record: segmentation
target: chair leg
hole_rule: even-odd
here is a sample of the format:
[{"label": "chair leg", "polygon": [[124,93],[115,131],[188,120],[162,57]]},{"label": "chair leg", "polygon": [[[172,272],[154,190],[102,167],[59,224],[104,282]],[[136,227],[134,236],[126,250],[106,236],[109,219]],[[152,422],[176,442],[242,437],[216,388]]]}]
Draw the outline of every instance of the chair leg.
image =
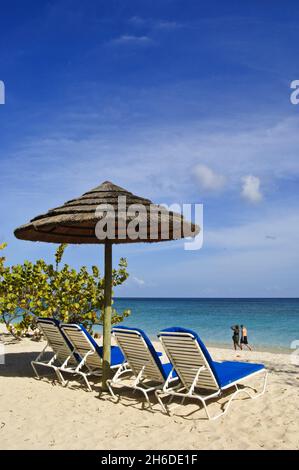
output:
[{"label": "chair leg", "polygon": [[117,370],[115,374],[112,379],[108,379],[106,382],[108,389],[110,393],[114,399],[117,399],[117,397],[114,393],[112,386],[112,382],[114,384],[118,382],[119,377],[129,371],[130,371],[127,366],[126,364],[122,364]]},{"label": "chair leg", "polygon": [[[53,370],[55,373],[57,377],[59,382],[64,385],[65,383],[63,377],[60,372],[55,366],[46,364],[41,364],[42,367],[47,367]],[[32,360],[31,365],[32,367],[34,372],[37,379],[41,381],[42,377],[38,372],[36,366],[36,362]]]},{"label": "chair leg", "polygon": [[240,391],[238,390],[236,390],[225,405],[225,406],[224,410],[220,413],[214,416],[212,416],[210,415],[206,401],[206,400],[199,398],[203,405],[207,416],[208,420],[215,420],[219,418],[227,413],[230,406],[232,402],[235,397]]},{"label": "chair leg", "polygon": [[92,389],[89,382],[86,374],[82,372],[77,372],[84,380],[89,391],[92,392]]},{"label": "chair leg", "polygon": [[168,402],[168,404],[172,404],[171,403],[173,400],[174,396],[172,395],[170,395]]},{"label": "chair leg", "polygon": [[62,375],[61,371],[56,367],[54,367],[52,366],[55,372],[60,383],[64,386],[65,386],[67,382],[65,380]]},{"label": "chair leg", "polygon": [[243,393],[250,397],[248,398],[255,399],[261,396],[265,393],[267,382],[268,373],[266,370],[265,372],[262,391],[254,395],[251,394],[248,390],[244,389],[239,389],[237,385],[235,385],[236,389],[236,390],[232,395],[229,400],[225,405],[223,412],[220,413],[215,416],[211,417],[208,411],[208,408],[205,400],[199,397],[196,397],[203,403],[208,419],[211,420],[215,420],[227,413],[233,400],[238,394]]},{"label": "chair leg", "polygon": [[[169,414],[164,404],[160,395],[161,395],[164,393],[160,390],[156,390],[155,393],[155,395],[162,409],[165,414]],[[173,398],[171,395],[171,399]]]},{"label": "chair leg", "polygon": [[149,399],[147,391],[143,389],[140,387],[136,387],[136,389],[141,391],[145,397],[147,402],[149,405],[150,409],[152,409],[152,405]]},{"label": "chair leg", "polygon": [[36,378],[40,380],[41,378],[37,371],[36,366],[35,368],[34,360],[33,362],[32,360],[31,365],[35,374]]},{"label": "chair leg", "polygon": [[117,397],[114,392],[112,386],[112,380],[110,379],[109,378],[106,382],[108,389],[112,397],[113,397],[116,401]]}]

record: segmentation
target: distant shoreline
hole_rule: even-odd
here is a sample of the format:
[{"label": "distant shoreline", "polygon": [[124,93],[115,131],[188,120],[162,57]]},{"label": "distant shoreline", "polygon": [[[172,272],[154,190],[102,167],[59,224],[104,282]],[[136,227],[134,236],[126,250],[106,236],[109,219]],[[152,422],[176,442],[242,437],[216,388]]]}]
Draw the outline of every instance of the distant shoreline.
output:
[{"label": "distant shoreline", "polygon": [[[264,353],[283,354],[287,355],[294,351],[291,349],[281,347],[269,346],[271,347],[258,345],[256,347],[252,344],[253,351],[259,353],[259,352]],[[233,350],[233,347],[228,345],[227,343],[217,343],[209,342],[209,340],[206,344],[208,348],[225,349],[229,350]],[[242,352],[247,352],[247,350],[250,355],[251,350],[250,352],[247,348],[243,348]],[[237,350],[236,353],[240,352],[240,350]]]}]

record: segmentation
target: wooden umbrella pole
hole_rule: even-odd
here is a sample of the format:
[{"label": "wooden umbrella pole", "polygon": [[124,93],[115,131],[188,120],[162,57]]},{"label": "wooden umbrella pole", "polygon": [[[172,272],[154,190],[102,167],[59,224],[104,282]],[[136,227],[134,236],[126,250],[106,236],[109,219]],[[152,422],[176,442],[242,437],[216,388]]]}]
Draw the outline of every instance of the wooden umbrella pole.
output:
[{"label": "wooden umbrella pole", "polygon": [[102,389],[103,391],[107,391],[107,386],[106,382],[110,375],[111,353],[111,329],[112,297],[112,243],[108,242],[105,245],[105,282],[104,286],[105,290],[104,295],[105,296],[104,303],[104,311],[103,334],[103,366]]}]

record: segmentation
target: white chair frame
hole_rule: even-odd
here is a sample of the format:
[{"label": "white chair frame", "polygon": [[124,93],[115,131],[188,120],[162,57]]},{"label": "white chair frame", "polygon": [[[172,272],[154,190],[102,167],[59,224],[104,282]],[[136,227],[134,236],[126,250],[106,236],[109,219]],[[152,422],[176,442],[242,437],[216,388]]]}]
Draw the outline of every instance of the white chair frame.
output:
[{"label": "white chair frame", "polygon": [[[125,384],[125,387],[140,391],[144,396],[151,410],[152,406],[149,396],[150,393],[162,389],[166,383],[171,383],[178,380],[170,374],[169,375],[166,382],[158,366],[153,358],[148,346],[140,332],[133,329],[131,330],[126,329],[126,330],[114,328],[113,335],[123,354],[127,361],[128,368],[120,367],[113,378],[107,381],[108,388],[113,398],[117,398],[112,388],[117,384],[123,382],[123,376],[129,372],[131,372],[135,378],[135,379],[131,385]],[[146,380],[153,382],[158,382],[157,385],[147,385]]]},{"label": "white chair frame", "polygon": [[[61,327],[64,333],[72,345],[74,354],[77,354],[82,360],[74,367],[68,367],[66,362],[61,368],[61,372],[65,372],[76,375],[76,374],[82,377],[89,391],[92,391],[88,377],[93,376],[102,377],[102,358],[98,353],[94,346],[79,325],[73,324],[62,324]],[[125,360],[123,363],[115,365],[111,367],[112,370],[117,369],[122,367],[126,368],[127,366]]]},{"label": "white chair frame", "polygon": [[[170,396],[171,400],[175,395],[182,398],[181,404],[183,404],[186,398],[191,398],[199,400],[202,404],[209,420],[216,420],[227,413],[233,400],[241,393],[244,393],[252,399],[256,399],[264,394],[266,389],[268,373],[265,367],[223,387],[219,387],[215,377],[196,339],[190,333],[176,332],[162,332],[160,338],[162,344],[173,365],[173,368],[177,373],[182,383],[180,388],[175,390],[169,386],[167,381],[162,389],[155,392],[157,398],[164,412],[166,409],[162,401],[162,395]],[[191,383],[187,384],[181,374],[182,364],[178,359],[182,350],[182,341],[191,340],[196,344],[197,352],[200,356],[202,364],[197,368],[189,368],[194,377]],[[214,398],[221,397],[226,390],[234,387],[235,391],[226,404],[222,412],[213,416],[209,413],[207,402]],[[237,387],[253,377],[259,375],[264,375],[263,385],[261,391],[253,395],[248,390]],[[202,373],[210,376],[211,380],[208,391],[214,386],[214,390],[210,393],[204,395],[196,392],[201,378]],[[172,345],[166,339],[172,337]],[[175,339],[180,339],[176,346]],[[173,352],[177,350],[177,357]],[[188,361],[188,354],[184,360]]]},{"label": "white chair frame", "polygon": [[[54,371],[59,381],[63,386],[66,383],[60,371],[66,367],[68,363],[73,363],[73,366],[76,367],[77,361],[73,355],[73,351],[66,341],[58,326],[54,322],[40,319],[37,324],[47,342],[42,351],[40,352],[35,360],[31,361],[31,365],[35,374],[37,379],[41,379],[42,375],[38,371],[37,366],[49,368]],[[53,354],[51,358],[47,360],[43,359],[46,354],[47,350],[51,350]],[[58,362],[59,365],[55,364]]]}]

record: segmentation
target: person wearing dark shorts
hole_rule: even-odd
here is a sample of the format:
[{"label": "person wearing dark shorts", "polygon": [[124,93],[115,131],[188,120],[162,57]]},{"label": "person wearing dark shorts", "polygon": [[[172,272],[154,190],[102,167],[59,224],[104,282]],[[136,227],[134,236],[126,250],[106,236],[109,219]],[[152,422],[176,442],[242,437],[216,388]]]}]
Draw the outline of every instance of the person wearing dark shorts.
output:
[{"label": "person wearing dark shorts", "polygon": [[237,348],[242,349],[239,343],[240,339],[240,330],[239,325],[235,325],[230,328],[233,330],[233,337],[232,335],[233,345],[234,349],[237,350]]},{"label": "person wearing dark shorts", "polygon": [[240,348],[242,349],[244,344],[251,352],[252,349],[248,343],[248,337],[247,328],[243,325],[241,325],[241,335]]}]

